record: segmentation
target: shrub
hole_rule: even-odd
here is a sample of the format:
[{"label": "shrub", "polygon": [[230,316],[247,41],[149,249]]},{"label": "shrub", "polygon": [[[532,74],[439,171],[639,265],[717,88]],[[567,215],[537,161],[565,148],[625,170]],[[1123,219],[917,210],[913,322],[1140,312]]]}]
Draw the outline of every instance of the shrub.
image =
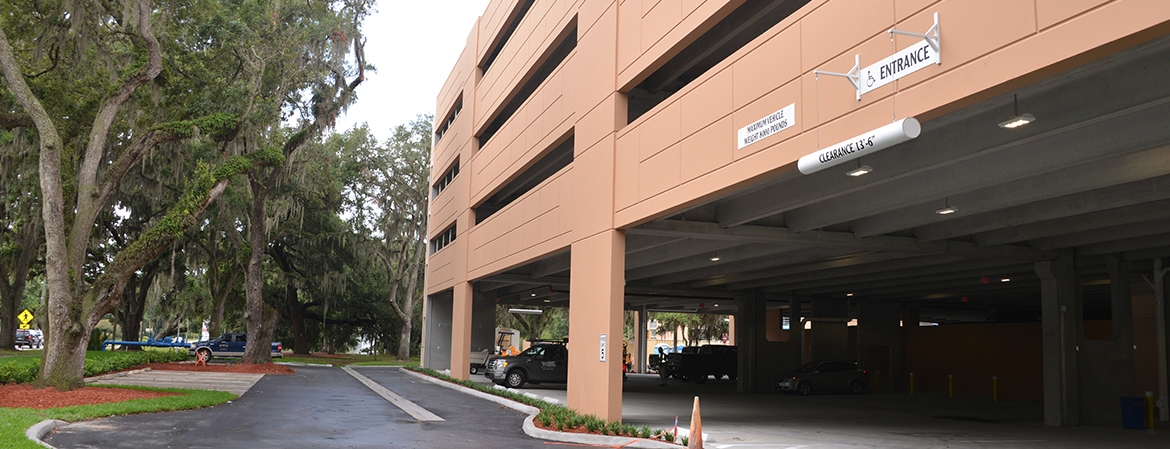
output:
[{"label": "shrub", "polygon": [[30,383],[35,380],[39,372],[40,364],[40,360],[35,358],[27,358],[0,363],[0,384],[21,383]]}]

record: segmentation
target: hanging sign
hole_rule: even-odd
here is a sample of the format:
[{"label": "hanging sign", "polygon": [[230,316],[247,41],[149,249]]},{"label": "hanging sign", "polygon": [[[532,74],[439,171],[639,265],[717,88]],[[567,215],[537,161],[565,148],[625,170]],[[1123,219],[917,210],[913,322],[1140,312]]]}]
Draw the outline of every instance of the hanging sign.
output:
[{"label": "hanging sign", "polygon": [[795,104],[793,103],[738,130],[738,150],[791,127],[795,126],[796,122],[795,117]]},{"label": "hanging sign", "polygon": [[801,173],[808,175],[860,157],[916,138],[921,132],[920,124],[915,118],[909,117],[857,136],[800,158],[798,162],[798,168]]},{"label": "hanging sign", "polygon": [[859,95],[863,95],[932,64],[941,64],[938,52],[934,50],[931,44],[926,38],[915,44],[871,65],[860,70],[858,86]]}]

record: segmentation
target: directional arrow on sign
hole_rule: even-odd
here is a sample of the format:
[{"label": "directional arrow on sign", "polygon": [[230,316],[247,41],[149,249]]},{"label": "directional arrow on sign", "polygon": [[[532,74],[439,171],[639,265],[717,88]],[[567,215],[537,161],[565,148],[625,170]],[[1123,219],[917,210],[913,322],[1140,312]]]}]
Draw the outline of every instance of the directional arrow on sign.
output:
[{"label": "directional arrow on sign", "polygon": [[27,324],[35,317],[26,309],[16,317],[21,321],[22,324]]}]

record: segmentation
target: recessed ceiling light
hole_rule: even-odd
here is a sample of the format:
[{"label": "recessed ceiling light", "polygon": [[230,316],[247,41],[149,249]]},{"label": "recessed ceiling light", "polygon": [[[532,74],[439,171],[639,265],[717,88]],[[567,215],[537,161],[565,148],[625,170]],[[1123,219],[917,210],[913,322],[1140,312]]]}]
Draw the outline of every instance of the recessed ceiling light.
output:
[{"label": "recessed ceiling light", "polygon": [[544,302],[547,303],[551,303],[551,300],[549,299],[545,299]]},{"label": "recessed ceiling light", "polygon": [[947,215],[952,214],[958,211],[959,210],[955,207],[949,206],[944,208],[936,210],[935,213],[941,215]]},{"label": "recessed ceiling light", "polygon": [[535,293],[531,293],[530,295],[531,297],[535,297],[536,295]]},{"label": "recessed ceiling light", "polygon": [[868,165],[864,165],[853,170],[846,172],[847,175],[853,177],[858,177],[872,172],[872,168]]},{"label": "recessed ceiling light", "polygon": [[716,256],[710,258],[710,261],[715,262],[721,260],[720,257]]},{"label": "recessed ceiling light", "polygon": [[998,124],[999,127],[1008,129],[1012,129],[1026,125],[1036,120],[1036,117],[1031,114],[1026,113],[1011,118]]},{"label": "recessed ceiling light", "polygon": [[717,307],[719,306],[716,302],[713,306],[713,307]]},{"label": "recessed ceiling light", "polygon": [[1001,282],[1009,282],[1012,280],[1009,278],[1004,277],[1006,278],[1001,278]]},{"label": "recessed ceiling light", "polygon": [[852,293],[847,293],[846,295],[847,297],[851,297],[855,295]]}]

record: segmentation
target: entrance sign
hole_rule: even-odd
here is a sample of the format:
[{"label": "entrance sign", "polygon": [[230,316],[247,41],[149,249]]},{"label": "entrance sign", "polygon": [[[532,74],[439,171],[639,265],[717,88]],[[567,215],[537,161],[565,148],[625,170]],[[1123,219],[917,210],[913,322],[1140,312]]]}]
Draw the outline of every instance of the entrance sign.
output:
[{"label": "entrance sign", "polygon": [[858,95],[863,95],[932,64],[939,64],[940,59],[938,53],[928,41],[925,39],[861,70],[859,76]]},{"label": "entrance sign", "polygon": [[908,141],[917,137],[921,131],[921,125],[915,118],[911,117],[900,120],[877,129],[854,137],[813,153],[801,157],[798,161],[798,168],[801,173],[808,175],[881,150]]},{"label": "entrance sign", "polygon": [[836,76],[846,78],[855,88],[856,99],[860,102],[862,95],[892,82],[931,64],[940,65],[941,41],[939,15],[936,11],[934,15],[934,25],[925,33],[916,33],[892,29],[888,31],[891,35],[898,34],[921,38],[923,40],[865,68],[860,68],[860,56],[855,54],[855,63],[851,69],[844,73],[814,70],[814,74]]},{"label": "entrance sign", "polygon": [[796,122],[795,115],[795,104],[793,103],[738,130],[738,150],[791,127],[795,126]]},{"label": "entrance sign", "polygon": [[606,355],[606,349],[607,345],[606,343],[607,337],[605,333],[601,333],[600,336],[600,361],[605,363],[607,358]]}]

